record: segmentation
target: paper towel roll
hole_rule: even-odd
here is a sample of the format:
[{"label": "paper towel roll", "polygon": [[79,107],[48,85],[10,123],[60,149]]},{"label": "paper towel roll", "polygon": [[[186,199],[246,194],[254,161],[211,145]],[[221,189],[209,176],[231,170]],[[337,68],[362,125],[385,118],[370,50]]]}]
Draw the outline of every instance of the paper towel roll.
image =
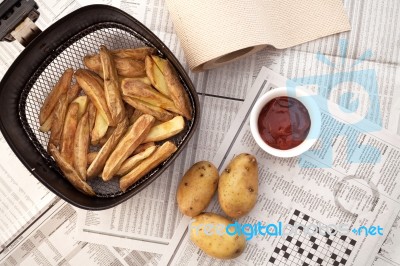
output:
[{"label": "paper towel roll", "polygon": [[300,0],[216,0],[167,0],[166,2],[176,30],[190,68],[194,71],[201,71],[217,67],[257,52],[269,45],[279,48],[285,48],[318,38],[351,29],[347,17],[340,0],[310,0],[306,1]]}]

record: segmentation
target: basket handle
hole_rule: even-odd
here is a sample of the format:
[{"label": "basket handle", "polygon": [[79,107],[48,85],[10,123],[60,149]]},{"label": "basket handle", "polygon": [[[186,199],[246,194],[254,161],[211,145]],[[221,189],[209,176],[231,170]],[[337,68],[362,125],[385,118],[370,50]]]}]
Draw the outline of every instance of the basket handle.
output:
[{"label": "basket handle", "polygon": [[40,14],[38,11],[38,6],[34,0],[6,0],[0,4],[0,41],[6,41],[11,42],[15,40],[19,42],[25,47],[37,36],[42,32],[37,26],[34,22],[36,21]]}]

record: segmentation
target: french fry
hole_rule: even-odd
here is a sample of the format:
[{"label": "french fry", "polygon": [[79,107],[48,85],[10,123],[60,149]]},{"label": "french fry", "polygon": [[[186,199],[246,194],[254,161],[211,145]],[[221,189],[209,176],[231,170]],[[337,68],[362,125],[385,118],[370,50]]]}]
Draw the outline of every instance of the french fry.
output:
[{"label": "french fry", "polygon": [[108,128],[104,136],[98,141],[98,145],[103,146],[111,136],[115,129],[115,127],[108,127]]},{"label": "french fry", "polygon": [[148,134],[143,142],[145,143],[150,142],[154,142],[164,140],[175,135],[179,133],[183,130],[185,126],[185,122],[183,117],[181,116],[177,116],[172,119],[168,121],[153,127]]},{"label": "french fry", "polygon": [[46,98],[40,110],[39,119],[40,126],[41,125],[45,124],[44,123],[49,117],[57,103],[60,96],[64,93],[66,93],[70,85],[72,78],[73,73],[73,69],[69,68],[64,72],[59,80],[51,91]]},{"label": "french fry", "polygon": [[99,54],[95,54],[97,55],[88,55],[84,56],[83,61],[84,65],[89,69],[93,71],[98,74],[101,73],[102,73],[102,67],[100,58]]},{"label": "french fry", "polygon": [[112,119],[115,123],[121,122],[125,117],[125,109],[124,104],[122,100],[120,91],[117,72],[114,63],[113,59],[107,48],[103,44],[100,48],[100,57],[102,65],[104,76],[104,88],[107,105],[111,115]]},{"label": "french fry", "polygon": [[90,163],[91,165],[97,156],[99,152],[89,152],[87,155],[87,165],[90,166]]},{"label": "french fry", "polygon": [[[89,70],[87,70],[91,76],[95,79],[96,79],[97,83],[103,88],[104,86],[104,75],[102,71],[101,70],[101,74],[99,74],[93,71]],[[100,62],[100,67],[102,67],[101,62],[102,61],[98,61]]]},{"label": "french fry", "polygon": [[[138,77],[146,77],[145,66],[144,61],[141,61],[128,58],[123,58],[113,57],[113,62],[114,60],[116,70],[118,75],[125,77],[129,77],[133,78]],[[100,55],[89,55],[84,57],[84,62],[85,66],[96,73],[100,76],[103,77],[104,74],[101,62]]]},{"label": "french fry", "polygon": [[49,132],[51,129],[53,119],[54,115],[54,113],[52,113],[48,118],[43,124],[43,125],[40,126],[39,129],[41,132]]},{"label": "french fry", "polygon": [[97,111],[102,115],[109,125],[115,125],[114,121],[112,120],[110,112],[108,108],[103,87],[101,87],[96,78],[92,73],[86,70],[82,69],[78,69],[75,73],[76,79],[80,86],[96,107]]},{"label": "french fry", "polygon": [[79,94],[81,89],[80,86],[76,83],[70,87],[67,92],[67,95],[68,103],[71,103],[74,99],[78,97]]},{"label": "french fry", "polygon": [[154,151],[154,153],[150,156],[145,159],[138,165],[134,168],[127,174],[120,179],[120,189],[124,192],[132,185],[138,180],[148,173],[172,155],[178,148],[171,142],[167,141]]},{"label": "french fry", "polygon": [[[89,101],[87,109],[88,109],[88,113],[89,127],[90,132],[92,132],[95,123],[96,115],[96,108],[92,102],[90,101]],[[91,133],[90,134],[91,136]]]},{"label": "french fry", "polygon": [[155,120],[154,116],[144,114],[128,129],[126,133],[108,159],[103,170],[102,179],[106,181],[110,180],[118,171],[122,164],[142,142],[150,130]]},{"label": "french fry", "polygon": [[133,114],[135,109],[130,105],[126,103],[125,102],[125,107],[126,117],[129,119]]},{"label": "french fry", "polygon": [[79,105],[76,103],[71,103],[68,108],[65,118],[62,134],[61,138],[60,149],[61,154],[64,159],[71,165],[73,165],[74,157],[74,142],[78,121],[78,115]]},{"label": "french fry", "polygon": [[59,146],[61,141],[62,133],[64,127],[64,123],[67,112],[68,105],[67,98],[67,93],[63,93],[59,98],[56,106],[53,113],[53,120],[51,126],[51,130],[49,142],[50,143],[54,144],[55,146]]},{"label": "french fry", "polygon": [[130,117],[129,120],[130,124],[133,124],[143,113],[143,112],[137,109],[135,109],[133,113]]},{"label": "french fry", "polygon": [[86,181],[86,174],[88,157],[89,141],[89,128],[88,113],[86,112],[82,117],[79,122],[76,130],[74,142],[74,148],[73,150],[74,154],[73,159],[74,157],[74,167],[82,180]]},{"label": "french fry", "polygon": [[145,150],[125,160],[123,164],[121,166],[117,173],[117,175],[121,176],[126,174],[129,172],[143,160],[150,156],[156,149],[158,147],[154,146],[150,146]]},{"label": "french fry", "polygon": [[144,61],[145,57],[149,55],[155,54],[156,50],[154,48],[148,47],[142,47],[138,48],[124,49],[112,50],[111,52],[113,56],[121,58],[129,58],[135,60],[140,60]]},{"label": "french fry", "polygon": [[104,137],[107,132],[109,125],[107,121],[104,118],[99,112],[96,112],[96,114],[94,126],[91,133],[91,144],[93,145],[97,145],[102,137]]},{"label": "french fry", "polygon": [[[146,47],[140,47],[142,48],[126,49],[110,50],[110,52],[114,58],[114,59],[118,58],[121,59],[121,58],[134,60],[139,61],[144,61],[147,55],[148,56],[154,54],[156,50],[154,48]],[[100,55],[98,54],[92,54],[94,55],[89,55],[85,56],[83,60],[85,65],[85,66],[94,71],[97,72],[102,70],[100,59]]]},{"label": "french fry", "polygon": [[180,110],[176,108],[176,107],[172,100],[160,93],[151,86],[144,83],[138,80],[134,79],[127,78],[122,80],[121,88],[124,96],[133,97],[142,101],[146,102],[150,104],[170,111],[175,113],[182,114]]},{"label": "french fry", "polygon": [[163,74],[159,68],[150,56],[145,57],[145,64],[146,74],[147,76],[150,80],[152,84],[158,91],[166,96],[166,97],[171,98],[170,92],[169,92],[167,83]]},{"label": "french fry", "polygon": [[138,146],[133,152],[132,155],[135,155],[144,151],[150,147],[155,146],[155,143],[153,142],[146,142],[148,143],[143,143]]},{"label": "french fry", "polygon": [[192,110],[188,96],[183,87],[173,67],[168,60],[163,59],[157,56],[152,56],[152,58],[164,76],[166,82],[170,97],[173,101],[175,105],[181,112],[178,112],[191,121],[192,118]]},{"label": "french fry", "polygon": [[93,190],[87,183],[80,178],[78,173],[76,171],[63,157],[57,149],[53,144],[50,144],[49,147],[50,153],[53,157],[64,174],[69,182],[78,190],[87,195],[91,196],[95,196],[96,193]]},{"label": "french fry", "polygon": [[[149,78],[147,76],[145,77],[138,77],[130,78],[128,79],[139,81],[143,83],[148,85],[152,85],[152,84]],[[126,78],[127,77],[120,77],[120,81],[122,84],[122,80]]]},{"label": "french fry", "polygon": [[[72,101],[72,103],[77,103],[79,105],[78,116],[78,120],[81,119],[81,118],[85,112],[86,112],[89,101],[87,96],[85,95],[81,95],[83,96],[79,96]],[[68,98],[68,93],[67,96]]]},{"label": "french fry", "polygon": [[167,121],[173,118],[174,116],[173,114],[159,107],[154,106],[142,101],[132,97],[123,96],[123,100],[127,103],[134,107],[136,109],[146,114],[149,114],[153,116],[158,120],[165,121]]},{"label": "french fry", "polygon": [[105,164],[111,153],[115,148],[127,130],[128,126],[128,121],[129,120],[125,119],[120,123],[119,123],[111,136],[107,141],[102,147],[93,161],[90,165],[87,171],[87,179],[92,178],[100,174],[103,170]]},{"label": "french fry", "polygon": [[135,78],[136,77],[145,77],[146,75],[145,69],[145,65],[143,61],[140,61],[127,58],[114,58],[115,66],[117,70],[118,75],[125,77]]}]

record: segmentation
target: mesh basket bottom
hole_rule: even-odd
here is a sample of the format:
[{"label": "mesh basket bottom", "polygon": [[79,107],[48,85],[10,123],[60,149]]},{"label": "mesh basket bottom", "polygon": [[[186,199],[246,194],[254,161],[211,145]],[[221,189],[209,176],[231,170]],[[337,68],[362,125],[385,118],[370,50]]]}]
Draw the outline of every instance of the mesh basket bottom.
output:
[{"label": "mesh basket bottom", "polygon": [[[75,69],[84,68],[83,59],[85,55],[97,53],[100,45],[105,45],[108,49],[112,49],[134,48],[146,46],[155,47],[143,37],[131,29],[119,24],[118,23],[100,23],[90,27],[76,35],[64,44],[45,60],[32,77],[31,81],[26,87],[21,98],[20,106],[23,111],[21,113],[21,118],[24,129],[37,149],[46,160],[50,166],[56,169],[62,174],[54,161],[47,152],[47,144],[49,140],[49,134],[41,132],[38,118],[41,107],[45,99],[60,77],[66,68],[71,68]],[[98,177],[87,182],[92,186],[98,197],[113,197],[123,194],[119,187],[119,182],[117,178],[105,183]],[[187,121],[186,129],[180,134],[169,140],[179,147],[188,135],[193,125],[193,121]],[[148,179],[161,169],[162,164],[142,179],[127,190],[130,191]],[[188,87],[184,84],[185,89],[190,95]],[[162,52],[158,51],[160,56],[163,56]],[[76,83],[75,78],[72,83]]]}]

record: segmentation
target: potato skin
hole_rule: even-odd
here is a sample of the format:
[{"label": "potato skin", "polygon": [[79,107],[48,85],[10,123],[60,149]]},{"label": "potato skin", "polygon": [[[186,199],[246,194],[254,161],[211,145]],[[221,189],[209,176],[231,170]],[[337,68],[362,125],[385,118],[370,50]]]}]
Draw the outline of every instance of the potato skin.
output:
[{"label": "potato skin", "polygon": [[254,206],[256,202],[258,194],[258,167],[256,158],[252,155],[246,153],[242,153],[235,157],[221,174],[218,186],[218,199],[221,207],[225,214],[232,218],[239,218],[250,212]]},{"label": "potato skin", "polygon": [[[203,213],[193,218],[189,228],[191,241],[209,256],[220,259],[232,259],[238,257],[245,249],[247,243],[243,234],[239,235],[238,234],[230,235],[226,233],[226,226],[233,223],[232,221],[222,216],[212,213]],[[206,229],[209,225],[212,229]]]},{"label": "potato skin", "polygon": [[219,176],[217,168],[211,163],[207,161],[201,161],[194,164],[185,174],[182,178],[178,187],[177,194],[177,200],[180,211],[187,216],[193,217],[199,214],[207,208],[217,188]]}]

